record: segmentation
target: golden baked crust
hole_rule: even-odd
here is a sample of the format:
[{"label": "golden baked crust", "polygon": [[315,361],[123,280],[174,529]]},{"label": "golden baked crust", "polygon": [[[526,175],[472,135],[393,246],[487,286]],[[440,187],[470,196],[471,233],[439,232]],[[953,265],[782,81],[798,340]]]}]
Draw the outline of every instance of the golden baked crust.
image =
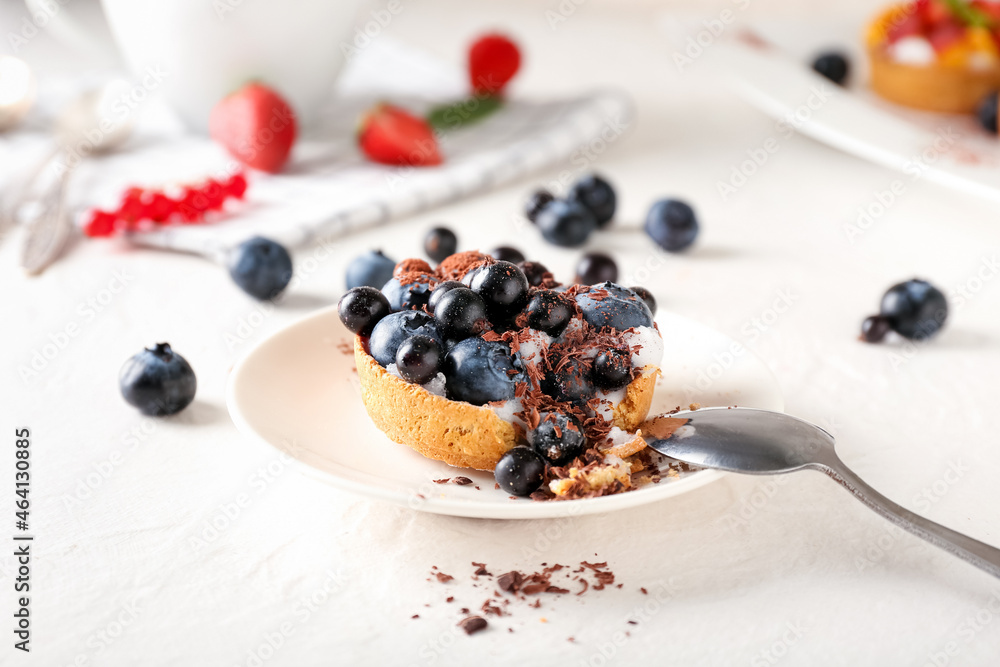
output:
[{"label": "golden baked crust", "polygon": [[870,67],[870,85],[877,94],[892,102],[919,109],[945,113],[972,113],[986,96],[1000,87],[1000,66],[977,69],[938,62],[920,66],[895,62],[886,55],[883,47],[888,28],[906,9],[906,5],[896,5],[884,11],[869,25],[866,43]]},{"label": "golden baked crust", "polygon": [[[371,419],[391,440],[410,447],[425,456],[456,466],[492,471],[503,454],[517,443],[513,425],[503,420],[489,408],[451,400],[431,394],[418,385],[407,382],[391,374],[374,360],[366,350],[362,338],[355,336],[354,351],[363,402]],[[613,411],[615,425],[625,430],[632,430],[645,419],[649,409],[659,368],[648,366],[627,388],[626,397]]]}]

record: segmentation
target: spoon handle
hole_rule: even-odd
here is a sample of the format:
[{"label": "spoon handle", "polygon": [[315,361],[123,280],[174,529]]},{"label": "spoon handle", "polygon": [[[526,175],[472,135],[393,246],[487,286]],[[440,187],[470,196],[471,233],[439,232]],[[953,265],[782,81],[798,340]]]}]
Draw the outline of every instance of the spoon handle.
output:
[{"label": "spoon handle", "polygon": [[951,553],[996,577],[1000,578],[1000,550],[970,537],[929,520],[908,510],[885,497],[861,479],[838,458],[833,462],[820,466],[822,471],[850,491],[860,501],[899,527]]}]

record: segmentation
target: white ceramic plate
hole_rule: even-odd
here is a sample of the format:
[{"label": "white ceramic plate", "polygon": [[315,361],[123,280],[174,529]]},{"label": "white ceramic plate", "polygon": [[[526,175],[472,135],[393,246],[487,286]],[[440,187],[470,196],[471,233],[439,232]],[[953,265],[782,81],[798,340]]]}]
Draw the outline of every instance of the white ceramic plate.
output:
[{"label": "white ceramic plate", "polygon": [[[717,471],[698,471],[618,495],[582,500],[542,502],[512,498],[494,487],[493,474],[456,468],[426,458],[386,437],[371,422],[362,403],[353,358],[351,334],[342,326],[334,306],[300,320],[258,344],[233,370],[227,392],[228,409],[238,428],[252,439],[288,453],[306,475],[350,491],[428,512],[469,517],[514,519],[572,516],[623,509],[682,494],[721,477]],[[752,353],[719,332],[674,314],[662,313],[656,318],[665,339],[665,357],[651,415],[696,401],[705,406],[737,405],[782,411],[783,403],[777,381],[763,362]],[[458,476],[472,478],[474,485],[436,484],[433,480]]]},{"label": "white ceramic plate", "polygon": [[[704,51],[704,55],[688,72],[693,77],[713,71],[727,79],[749,102],[784,125],[783,133],[789,127],[835,148],[903,173],[909,180],[918,178],[1000,202],[1000,141],[980,128],[974,116],[922,112],[881,100],[868,86],[867,62],[862,47],[863,22],[849,25],[823,22],[777,21],[752,24],[753,39],[747,39],[747,30],[732,30]],[[837,86],[816,75],[808,65],[819,50],[833,48],[849,53],[853,69],[846,89]],[[688,30],[705,31],[701,23],[694,27],[668,21],[664,23],[675,44]]]}]

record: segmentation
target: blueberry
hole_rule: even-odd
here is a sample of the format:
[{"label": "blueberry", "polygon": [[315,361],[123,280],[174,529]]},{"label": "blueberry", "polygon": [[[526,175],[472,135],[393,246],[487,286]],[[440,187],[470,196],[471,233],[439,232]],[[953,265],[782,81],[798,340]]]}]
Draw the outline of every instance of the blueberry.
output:
[{"label": "blueberry", "polygon": [[498,341],[486,341],[477,337],[466,339],[456,344],[447,354],[443,366],[448,394],[452,399],[480,405],[493,401],[503,401],[514,397],[517,383],[526,381],[520,357],[512,353],[507,345]]},{"label": "blueberry", "polygon": [[894,331],[909,339],[924,339],[935,335],[945,323],[948,313],[947,300],[942,292],[924,280],[914,279],[893,286],[884,295],[881,302],[880,315],[886,318]]},{"label": "blueberry", "polygon": [[527,219],[533,223],[537,222],[537,217],[541,210],[554,200],[554,196],[547,190],[543,189],[539,189],[530,196],[525,206],[524,212]]},{"label": "blueberry", "polygon": [[892,328],[888,319],[880,315],[867,317],[862,323],[860,337],[862,341],[870,343],[877,343],[882,341]]},{"label": "blueberry", "polygon": [[585,285],[592,285],[610,281],[615,282],[618,277],[618,269],[614,260],[606,254],[598,252],[586,253],[577,264],[575,282]]},{"label": "blueberry", "polygon": [[534,293],[531,298],[527,307],[527,323],[530,328],[542,331],[551,336],[559,336],[571,320],[574,313],[574,307],[569,297],[561,293],[550,290],[542,290]]},{"label": "blueberry", "polygon": [[347,289],[363,286],[369,286],[380,290],[393,276],[393,272],[396,262],[383,254],[380,250],[366,252],[351,261],[346,270],[346,283]]},{"label": "blueberry", "polygon": [[454,232],[445,227],[438,227],[430,230],[424,240],[424,249],[427,255],[434,261],[439,263],[457,251],[458,243],[457,237]]},{"label": "blueberry", "polygon": [[577,304],[580,308],[587,323],[598,329],[610,327],[620,331],[635,327],[649,327],[653,325],[652,314],[644,302],[633,292],[614,283],[607,282],[600,285],[591,287],[588,291],[576,295]]},{"label": "blueberry", "polygon": [[984,129],[993,134],[998,134],[998,101],[1000,97],[997,92],[992,92],[980,102],[977,108],[977,116],[980,123]]},{"label": "blueberry", "polygon": [[287,250],[281,245],[271,240],[257,236],[241,243],[230,252],[227,259],[229,273],[238,286],[252,296],[260,300],[274,299],[286,288],[291,279],[293,271],[291,258]]},{"label": "blueberry", "polygon": [[406,285],[401,285],[398,278],[392,278],[382,287],[382,291],[385,295],[393,311],[408,310],[420,310],[428,304],[434,286],[434,282],[412,282]]},{"label": "blueberry", "polygon": [[544,393],[559,401],[574,403],[580,405],[584,404],[594,396],[595,388],[591,379],[591,371],[592,365],[590,360],[574,356],[568,356],[552,363],[541,382],[540,387]]},{"label": "blueberry", "polygon": [[509,262],[517,264],[526,261],[524,256],[518,249],[508,246],[500,246],[490,251],[489,255],[495,259]]},{"label": "blueberry", "polygon": [[395,362],[398,349],[405,340],[415,335],[423,335],[434,339],[440,344],[442,340],[435,327],[433,318],[421,311],[408,310],[389,314],[377,323],[372,332],[369,343],[371,354],[380,365],[387,366]]},{"label": "blueberry", "polygon": [[418,384],[423,384],[434,378],[440,370],[440,366],[443,355],[441,347],[436,339],[424,335],[415,335],[405,340],[398,348],[395,361],[400,375],[407,381]]},{"label": "blueberry", "polygon": [[839,85],[843,85],[848,76],[850,68],[848,59],[842,53],[836,52],[826,52],[816,57],[812,64],[812,69],[822,76]]},{"label": "blueberry", "polygon": [[179,412],[192,402],[196,394],[197,382],[193,369],[182,356],[174,352],[168,343],[158,343],[151,349],[147,348],[127,360],[121,369],[119,375],[119,386],[125,400],[144,414],[154,416],[170,415]]},{"label": "blueberry", "polygon": [[341,298],[338,304],[338,312],[341,320],[348,329],[354,333],[364,336],[370,336],[376,324],[391,312],[389,303],[383,293],[372,287],[363,286],[351,289]]},{"label": "blueberry", "polygon": [[655,203],[648,212],[645,224],[645,232],[661,247],[668,252],[677,252],[687,249],[695,240],[698,234],[699,226],[693,209],[684,202],[672,199],[665,199]]},{"label": "blueberry", "polygon": [[614,216],[616,208],[616,193],[608,182],[596,174],[590,174],[581,178],[573,184],[567,196],[568,200],[578,202],[591,211],[599,228],[607,226]]},{"label": "blueberry", "polygon": [[655,298],[649,290],[640,286],[634,286],[627,289],[635,293],[646,305],[649,309],[652,315],[655,316],[657,309],[657,303]]},{"label": "blueberry", "polygon": [[556,245],[566,247],[576,247],[584,244],[597,227],[597,223],[592,213],[578,202],[571,202],[564,200],[554,200],[542,209],[536,218],[536,222],[545,240]]},{"label": "blueberry", "polygon": [[529,447],[517,446],[507,451],[498,462],[494,471],[496,483],[506,492],[518,496],[528,496],[539,488],[544,481],[545,467],[545,462],[540,455]]},{"label": "blueberry", "polygon": [[632,371],[631,354],[628,350],[614,349],[608,349],[603,351],[595,358],[591,377],[594,383],[603,390],[615,390],[624,387],[630,383],[632,378]]},{"label": "blueberry", "polygon": [[518,267],[521,268],[527,279],[530,286],[535,287],[542,286],[547,280],[554,282],[554,278],[550,271],[545,266],[538,262],[525,261],[518,264]]},{"label": "blueberry", "polygon": [[528,433],[527,438],[533,449],[537,452],[549,463],[556,466],[563,466],[584,452],[585,440],[584,430],[577,419],[571,416],[560,413],[541,413],[539,426]]},{"label": "blueberry", "polygon": [[471,282],[471,289],[481,296],[491,317],[498,320],[518,314],[526,304],[529,287],[527,279],[522,271],[515,264],[505,261],[498,261],[477,271]]},{"label": "blueberry", "polygon": [[428,303],[428,311],[434,313],[437,304],[446,292],[459,287],[466,287],[461,282],[453,280],[448,280],[438,284],[431,293]]},{"label": "blueberry", "polygon": [[467,271],[460,281],[463,286],[467,287],[471,287],[472,282],[475,276],[483,267],[479,267],[473,268]]},{"label": "blueberry", "polygon": [[435,320],[438,331],[446,340],[460,340],[478,335],[486,329],[489,323],[487,314],[486,305],[480,296],[471,290],[463,286],[448,291],[439,300],[435,308]]}]

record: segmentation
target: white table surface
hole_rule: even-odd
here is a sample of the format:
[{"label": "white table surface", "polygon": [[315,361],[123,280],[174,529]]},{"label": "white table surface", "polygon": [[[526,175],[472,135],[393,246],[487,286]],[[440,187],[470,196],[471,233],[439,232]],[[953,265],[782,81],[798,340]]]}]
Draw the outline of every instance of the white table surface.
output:
[{"label": "white table surface", "polygon": [[[90,242],[39,278],[26,279],[16,267],[16,243],[0,247],[0,284],[5,287],[0,423],[3,435],[1,601],[8,628],[13,605],[13,429],[25,425],[33,431],[33,652],[23,656],[6,629],[0,663],[50,665],[256,665],[337,665],[541,664],[557,653],[565,664],[774,665],[994,665],[1000,646],[1000,582],[890,526],[816,473],[780,478],[728,478],[682,497],[622,513],[553,521],[479,521],[422,514],[335,490],[287,470],[279,457],[250,444],[230,423],[223,400],[228,370],[257,340],[340,296],[345,262],[364,249],[380,247],[399,257],[418,254],[424,230],[442,220],[457,229],[465,248],[511,242],[567,277],[579,253],[544,245],[533,230],[518,231],[514,215],[534,181],[346,239],[274,310],[250,301],[219,268],[200,259]],[[505,5],[502,11],[439,1],[402,12],[386,33],[446,58],[458,55],[467,36],[486,26],[511,27],[526,45],[527,65],[516,94],[556,95],[607,82],[622,85],[638,100],[637,122],[592,163],[619,186],[618,229],[592,242],[613,252],[627,274],[651,254],[650,242],[635,229],[654,198],[678,194],[695,204],[704,228],[696,250],[669,260],[647,281],[662,306],[711,325],[744,342],[765,360],[784,387],[788,411],[833,430],[843,458],[882,492],[909,508],[991,544],[999,544],[1000,282],[995,269],[1000,233],[994,208],[929,185],[915,184],[853,245],[843,230],[897,176],[797,136],[780,140],[780,148],[737,194],[722,202],[716,186],[777,128],[725,90],[677,73],[651,11],[584,5],[565,23],[550,31],[541,5]],[[478,608],[486,594],[471,586],[471,561],[486,562],[493,573],[585,560],[607,560],[624,588],[544,600],[541,610],[520,603],[488,631],[469,638],[455,628],[458,605]],[[969,286],[940,337],[912,353],[898,345],[867,346],[856,341],[858,325],[889,285],[912,276],[927,277],[947,291]],[[173,419],[144,419],[121,400],[117,387],[118,367],[142,346],[167,340],[194,365],[199,383],[196,403]],[[35,377],[23,382],[17,369],[72,324],[77,333]],[[782,293],[794,304],[761,333],[750,333]],[[458,578],[449,584],[425,581],[433,565]],[[25,56],[52,64],[44,37]],[[106,291],[118,275],[126,284],[116,294]],[[626,621],[650,602],[638,626]],[[0,147],[1,160],[18,158]]]}]

